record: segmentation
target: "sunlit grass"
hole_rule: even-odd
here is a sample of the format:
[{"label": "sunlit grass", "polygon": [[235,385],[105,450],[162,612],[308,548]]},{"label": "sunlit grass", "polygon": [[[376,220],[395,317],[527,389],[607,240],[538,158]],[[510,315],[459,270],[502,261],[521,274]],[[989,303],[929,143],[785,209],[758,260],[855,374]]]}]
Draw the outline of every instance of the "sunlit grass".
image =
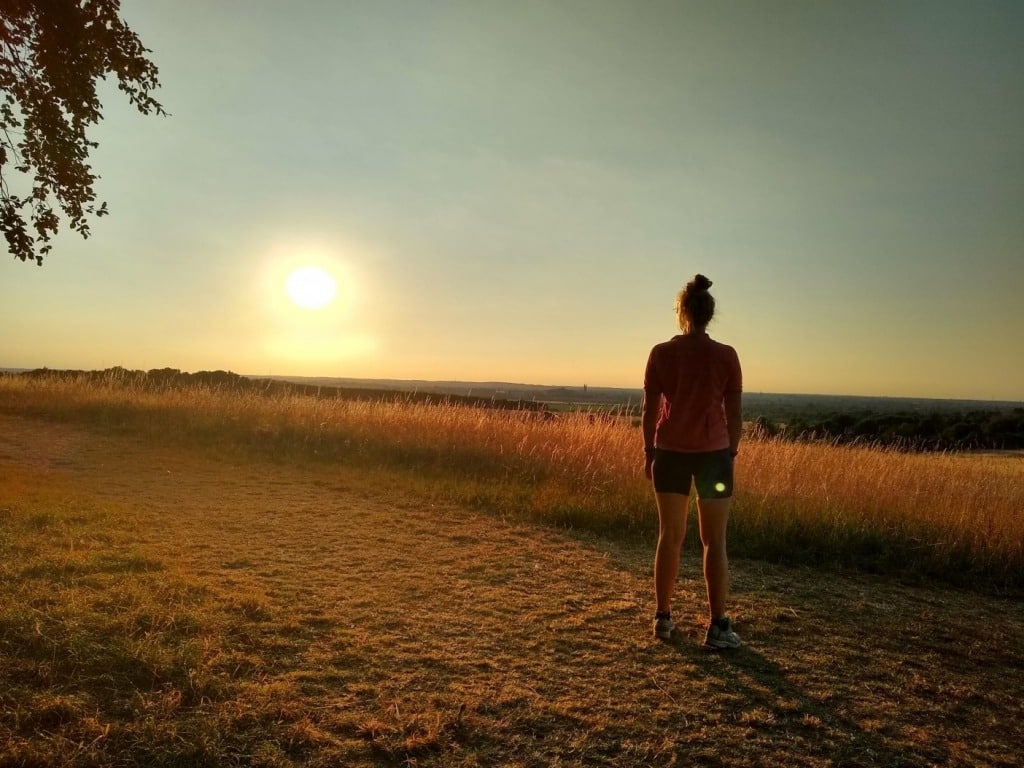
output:
[{"label": "sunlit grass", "polygon": [[[454,405],[358,401],[290,395],[267,396],[201,387],[160,391],[130,387],[113,375],[107,383],[0,376],[0,409],[54,419],[84,421],[104,430],[119,430],[212,449],[270,454],[284,461],[343,463],[351,466],[404,473],[419,489],[505,514],[617,535],[651,536],[654,529],[652,494],[641,472],[641,437],[629,420],[572,412],[551,419],[534,412],[488,410]],[[952,582],[1018,589],[1024,580],[1024,461],[1018,457],[956,454],[913,454],[878,448],[747,440],[737,463],[737,493],[730,544],[733,555],[923,575]]]},{"label": "sunlit grass", "polygon": [[[844,564],[870,569],[918,572],[966,584],[984,574],[998,582],[1021,584],[1020,569],[1024,562],[1024,459],[1018,455],[906,453],[875,447],[852,447],[775,441],[746,443],[738,481],[743,490],[740,540],[750,529],[751,547],[785,559]],[[804,549],[805,559],[778,545],[790,545]],[[773,529],[780,541],[770,541]]]},{"label": "sunlit grass", "polygon": [[[1000,694],[1022,667],[1019,644],[981,642],[977,627],[999,626],[1007,638],[1020,635],[1021,623],[1010,601],[960,590],[912,588],[882,579],[735,561],[733,606],[749,650],[727,659],[702,651],[703,589],[696,552],[687,556],[678,604],[681,638],[667,645],[650,638],[650,545],[655,523],[650,490],[640,474],[638,433],[626,422],[578,416],[549,421],[527,413],[250,395],[207,389],[155,392],[108,385],[0,379],[0,526],[0,765],[190,766],[407,765],[476,768],[483,765],[644,765],[713,763],[724,753],[740,764],[787,768],[797,753],[808,767],[866,755],[879,764],[1014,764],[1021,703]],[[911,570],[988,587],[1019,586],[1019,535],[1007,510],[1019,510],[1019,463],[994,457],[909,455],[749,440],[743,447],[732,553],[821,564]],[[972,503],[978,500],[1004,511],[971,538]],[[496,520],[494,516],[523,517],[587,532]]]}]

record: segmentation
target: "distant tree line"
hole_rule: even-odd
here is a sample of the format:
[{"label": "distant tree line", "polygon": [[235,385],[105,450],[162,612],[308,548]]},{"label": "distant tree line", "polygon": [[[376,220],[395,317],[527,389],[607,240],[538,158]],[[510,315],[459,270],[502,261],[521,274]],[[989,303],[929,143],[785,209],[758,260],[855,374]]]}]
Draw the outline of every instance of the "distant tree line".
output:
[{"label": "distant tree line", "polygon": [[845,444],[872,444],[914,451],[971,450],[1024,450],[1024,407],[1002,410],[972,410],[941,412],[886,413],[868,412],[837,412],[814,418],[795,417],[784,423],[777,423],[764,416],[758,416],[752,423],[752,434],[760,436],[796,440],[813,440]]},{"label": "distant tree line", "polygon": [[165,390],[201,386],[232,392],[273,395],[294,394],[336,399],[434,404],[448,403],[489,408],[536,411],[546,411],[546,404],[538,402],[479,397],[466,395],[315,385],[263,378],[251,378],[225,370],[185,372],[172,368],[154,369],[147,371],[115,367],[97,371],[37,369],[14,374],[25,377],[83,379],[100,384],[152,390]]}]

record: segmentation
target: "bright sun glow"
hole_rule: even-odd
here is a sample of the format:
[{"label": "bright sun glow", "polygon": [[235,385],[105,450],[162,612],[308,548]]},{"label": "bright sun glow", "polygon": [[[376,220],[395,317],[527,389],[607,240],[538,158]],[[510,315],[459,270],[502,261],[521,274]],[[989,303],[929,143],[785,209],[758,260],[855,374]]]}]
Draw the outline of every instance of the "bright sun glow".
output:
[{"label": "bright sun glow", "polygon": [[337,284],[333,276],[321,268],[308,266],[294,270],[288,275],[285,286],[287,295],[294,304],[302,308],[312,310],[324,308],[334,300],[337,294]]}]

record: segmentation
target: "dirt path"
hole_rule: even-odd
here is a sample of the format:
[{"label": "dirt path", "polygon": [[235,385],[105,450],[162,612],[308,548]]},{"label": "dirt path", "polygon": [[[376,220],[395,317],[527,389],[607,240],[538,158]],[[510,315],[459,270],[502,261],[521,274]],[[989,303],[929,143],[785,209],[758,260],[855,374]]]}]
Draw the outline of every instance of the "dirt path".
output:
[{"label": "dirt path", "polygon": [[749,648],[729,655],[701,651],[702,589],[693,542],[688,542],[677,605],[680,638],[665,644],[650,637],[650,554],[423,502],[393,487],[372,487],[349,470],[249,464],[85,432],[78,428],[0,415],[0,465],[47,482],[68,484],[99,503],[129,504],[137,516],[137,546],[156,561],[173,563],[244,620],[245,638],[223,638],[222,659],[247,670],[231,704],[237,713],[274,704],[284,722],[304,724],[301,749],[287,753],[300,763],[352,765],[910,765],[1020,765],[1016,735],[1024,730],[1024,614],[1019,603],[939,590],[911,589],[867,577],[840,578],[752,563],[734,563],[734,616]]}]

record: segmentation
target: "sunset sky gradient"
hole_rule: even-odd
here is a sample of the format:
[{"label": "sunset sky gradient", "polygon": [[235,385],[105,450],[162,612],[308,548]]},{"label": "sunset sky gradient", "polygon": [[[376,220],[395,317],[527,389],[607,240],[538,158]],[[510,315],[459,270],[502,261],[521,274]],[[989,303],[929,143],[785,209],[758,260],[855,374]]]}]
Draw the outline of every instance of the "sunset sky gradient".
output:
[{"label": "sunset sky gradient", "polygon": [[[64,233],[42,267],[0,258],[0,367],[228,369],[240,373],[639,387],[649,347],[675,333],[672,305],[677,289],[698,270],[712,278],[720,312],[709,332],[738,349],[748,391],[1024,400],[1024,3],[1012,1],[692,2],[573,0],[357,1],[123,0],[123,15],[149,48],[160,73],[166,118],[138,116],[110,83],[104,88],[105,119],[93,132],[99,197],[111,208],[86,242]],[[289,273],[305,265],[327,270],[337,281],[335,301],[316,311],[295,306],[285,291]]]}]

